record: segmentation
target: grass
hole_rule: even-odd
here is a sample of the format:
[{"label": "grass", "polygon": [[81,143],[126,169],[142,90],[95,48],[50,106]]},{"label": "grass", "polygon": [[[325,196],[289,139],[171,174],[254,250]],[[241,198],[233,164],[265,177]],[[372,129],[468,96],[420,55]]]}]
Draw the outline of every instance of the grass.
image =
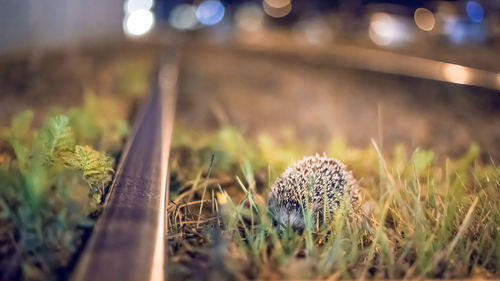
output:
[{"label": "grass", "polygon": [[[174,132],[171,166],[171,186],[168,213],[168,278],[172,280],[265,279],[350,279],[375,278],[379,279],[422,278],[499,278],[500,258],[500,168],[493,163],[482,163],[479,158],[479,148],[474,144],[461,159],[437,159],[432,151],[419,149],[409,154],[401,144],[390,151],[382,153],[375,142],[365,149],[349,147],[342,138],[334,138],[326,148],[310,143],[300,143],[290,133],[279,142],[264,134],[248,140],[236,128],[226,127],[216,131],[198,132],[179,125]],[[312,227],[314,218],[305,211],[306,229],[300,234],[290,229],[281,230],[273,225],[266,203],[269,188],[282,171],[294,161],[323,150],[330,156],[338,159],[348,165],[361,186],[362,200],[360,207],[348,214],[349,207],[344,203],[334,216],[316,228]]]},{"label": "grass", "polygon": [[128,133],[128,100],[106,95],[99,97],[88,91],[81,106],[65,110],[53,107],[40,128],[31,125],[35,115],[33,111],[27,110],[14,117],[9,127],[0,128],[0,280],[52,280],[67,279],[70,272],[74,254],[81,248],[84,236],[90,233],[95,220],[100,212],[106,190],[113,176],[114,159],[110,154],[118,155],[125,137]]},{"label": "grass", "polygon": [[[30,110],[21,112],[11,120],[10,126],[0,127],[0,280],[67,280],[86,239],[91,232],[94,223],[100,212],[108,186],[112,178],[115,158],[119,156],[125,138],[129,131],[128,121],[135,109],[135,104],[147,94],[154,63],[154,54],[137,53],[124,59],[122,55],[114,59],[101,60],[92,56],[88,56],[90,64],[77,69],[69,74],[76,89],[96,89],[67,93],[76,100],[83,96],[81,104],[72,108],[47,107],[44,102]],[[40,79],[34,82],[23,76],[13,76],[7,82],[31,85],[18,96],[43,98],[47,95],[60,95],[57,89],[49,93],[40,91],[53,88],[50,84],[57,80],[59,85],[67,85],[66,76],[61,80],[48,63],[39,65]],[[27,104],[23,99],[13,103]]]},{"label": "grass", "polygon": [[79,245],[83,229],[92,225],[93,221],[88,218],[89,214],[98,211],[105,188],[111,179],[113,171],[113,159],[106,154],[95,150],[81,139],[76,137],[75,128],[67,114],[47,117],[41,128],[37,130],[30,127],[34,116],[33,111],[24,111],[14,118],[10,127],[1,129],[2,140],[6,142],[0,165],[0,207],[1,221],[0,234],[1,262],[0,277],[6,280],[25,279],[48,279],[51,274],[55,274],[54,270],[67,264],[72,254]]}]

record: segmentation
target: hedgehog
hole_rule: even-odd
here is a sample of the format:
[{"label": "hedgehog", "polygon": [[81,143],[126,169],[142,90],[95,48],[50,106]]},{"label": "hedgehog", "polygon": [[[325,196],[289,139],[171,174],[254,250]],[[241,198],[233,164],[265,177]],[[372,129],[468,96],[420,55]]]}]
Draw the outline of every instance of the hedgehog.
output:
[{"label": "hedgehog", "polygon": [[275,223],[284,226],[291,226],[294,230],[303,231],[305,224],[303,213],[304,208],[308,208],[311,214],[320,220],[314,219],[314,226],[319,222],[323,221],[325,210],[331,214],[340,206],[342,200],[349,199],[348,206],[351,209],[359,200],[359,196],[357,184],[350,171],[345,168],[347,167],[338,160],[322,155],[317,154],[314,156],[308,156],[290,166],[273,184],[269,193],[267,205]]}]

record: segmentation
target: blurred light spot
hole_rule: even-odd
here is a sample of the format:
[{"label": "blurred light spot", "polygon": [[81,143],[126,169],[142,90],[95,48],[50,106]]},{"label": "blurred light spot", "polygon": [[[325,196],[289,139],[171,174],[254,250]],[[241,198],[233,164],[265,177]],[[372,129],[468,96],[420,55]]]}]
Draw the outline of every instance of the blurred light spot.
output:
[{"label": "blurred light spot", "polygon": [[148,10],[137,10],[126,16],[124,23],[124,30],[127,35],[135,37],[143,35],[150,31],[154,25],[154,16],[152,12]]},{"label": "blurred light spot", "polygon": [[264,1],[268,6],[272,8],[279,9],[284,8],[290,5],[291,4],[291,0],[264,0]]},{"label": "blurred light spot", "polygon": [[332,40],[332,33],[329,27],[323,19],[319,17],[315,17],[307,20],[302,20],[295,24],[293,28],[293,35],[296,40],[300,42],[305,42],[311,44],[321,44]]},{"label": "blurred light spot", "polygon": [[196,10],[196,16],[199,22],[205,25],[214,25],[220,22],[223,18],[225,13],[225,9],[222,3],[218,1],[210,0],[204,2],[200,4]]},{"label": "blurred light spot", "polygon": [[272,17],[279,18],[283,17],[289,14],[292,8],[290,0],[266,0],[264,1],[263,2],[263,8],[266,13],[267,14]]},{"label": "blurred light spot", "polygon": [[459,65],[453,64],[444,64],[442,69],[443,75],[444,75],[446,80],[450,82],[461,84],[467,83],[469,79],[469,71],[464,67]]},{"label": "blurred light spot", "polygon": [[169,18],[169,22],[171,26],[177,29],[182,30],[189,30],[195,28],[198,22],[196,17],[196,13],[195,9],[192,5],[188,4],[179,4],[174,8],[170,14]]},{"label": "blurred light spot", "polygon": [[423,8],[417,8],[414,14],[414,19],[417,26],[422,30],[426,31],[430,31],[434,28],[435,24],[435,19],[433,13],[427,9]]},{"label": "blurred light spot", "polygon": [[500,73],[498,74],[497,74],[496,78],[499,89],[500,87]]},{"label": "blurred light spot", "polygon": [[471,21],[478,23],[482,21],[484,16],[484,11],[482,5],[475,1],[468,1],[466,5],[466,12]]},{"label": "blurred light spot", "polygon": [[124,5],[125,11],[128,14],[135,12],[133,11],[142,10],[149,10],[152,8],[153,4],[153,0],[127,0]]},{"label": "blurred light spot", "polygon": [[388,14],[384,13],[375,13],[370,17],[369,35],[370,39],[376,44],[382,46],[386,46],[396,44],[400,44],[410,39],[410,33],[407,29],[405,25],[399,20]]},{"label": "blurred light spot", "polygon": [[264,15],[260,7],[251,3],[247,3],[249,4],[244,4],[239,7],[236,12],[235,15],[236,26],[241,29],[245,31],[254,32],[260,30],[263,25],[264,19]]}]

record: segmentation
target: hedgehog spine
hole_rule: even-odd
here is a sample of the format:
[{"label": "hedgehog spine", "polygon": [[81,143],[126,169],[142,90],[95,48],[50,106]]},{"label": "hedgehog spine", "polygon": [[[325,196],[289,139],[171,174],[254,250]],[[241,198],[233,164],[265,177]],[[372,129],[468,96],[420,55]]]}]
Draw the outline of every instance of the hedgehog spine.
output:
[{"label": "hedgehog spine", "polygon": [[304,229],[305,225],[304,216],[302,211],[305,207],[312,215],[324,217],[325,213],[333,214],[335,210],[340,206],[341,201],[347,198],[351,199],[350,205],[357,201],[359,197],[356,182],[353,177],[351,172],[347,170],[344,164],[337,160],[323,155],[316,154],[315,156],[306,157],[287,168],[275,182],[271,188],[268,201],[268,206],[275,219],[283,225],[289,225],[296,229]]}]

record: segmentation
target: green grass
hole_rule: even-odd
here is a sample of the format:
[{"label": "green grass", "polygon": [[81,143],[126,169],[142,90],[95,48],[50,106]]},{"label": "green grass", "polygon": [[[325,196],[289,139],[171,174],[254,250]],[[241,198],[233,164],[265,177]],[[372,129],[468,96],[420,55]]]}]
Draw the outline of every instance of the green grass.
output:
[{"label": "green grass", "polygon": [[66,278],[68,273],[67,268],[73,255],[82,244],[82,235],[90,230],[99,211],[105,194],[105,190],[112,178],[114,158],[102,151],[117,152],[128,130],[127,121],[118,114],[109,120],[109,115],[119,111],[119,101],[104,97],[98,101],[93,93],[86,93],[84,105],[67,110],[55,109],[48,115],[40,128],[34,128],[31,123],[35,117],[33,111],[28,110],[20,113],[12,120],[10,127],[0,128],[0,280],[50,280]]},{"label": "green grass", "polygon": [[[184,126],[177,126],[174,135],[171,165],[171,186],[168,213],[168,278],[175,280],[186,279],[285,279],[436,278],[500,277],[500,168],[493,163],[482,163],[479,158],[479,148],[475,145],[460,159],[437,159],[432,151],[419,150],[409,153],[400,145],[382,153],[375,142],[365,149],[350,148],[342,138],[334,138],[326,148],[310,143],[298,143],[292,135],[282,137],[279,142],[268,136],[263,135],[247,140],[237,129],[229,127],[214,131],[200,132],[190,130]],[[304,156],[323,151],[348,165],[359,182],[362,198],[361,205],[352,212],[344,203],[334,215],[321,226],[313,228],[313,217],[305,211],[306,229],[300,234],[290,229],[281,230],[274,226],[266,205],[268,190],[276,178],[288,165]],[[209,161],[213,152],[214,157],[213,166]]]},{"label": "green grass", "polygon": [[[134,110],[135,104],[147,94],[155,60],[155,53],[135,52],[125,59],[121,56],[100,61],[89,55],[92,67],[75,69],[81,88],[98,90],[95,92],[88,90],[82,92],[83,100],[79,106],[72,108],[48,108],[43,101],[33,109],[19,113],[12,121],[11,125],[0,129],[0,280],[67,280],[73,265],[86,237],[91,233],[92,227],[100,212],[107,188],[113,176],[113,163],[120,152],[129,129],[128,121]],[[47,68],[50,79],[58,76]],[[75,99],[78,93],[69,93]],[[44,117],[39,113],[48,111]],[[41,81],[43,85],[51,81]],[[68,81],[58,81],[64,85]],[[43,92],[47,96],[53,93]]]}]

